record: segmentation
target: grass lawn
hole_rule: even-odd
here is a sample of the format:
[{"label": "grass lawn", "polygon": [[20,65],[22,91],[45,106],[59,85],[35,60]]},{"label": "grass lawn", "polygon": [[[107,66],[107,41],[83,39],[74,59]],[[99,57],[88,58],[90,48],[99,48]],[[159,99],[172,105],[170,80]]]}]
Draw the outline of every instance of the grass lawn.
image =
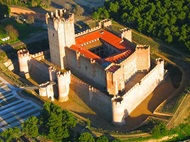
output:
[{"label": "grass lawn", "polygon": [[[2,22],[1,25],[2,25],[0,29],[0,31],[3,30],[2,27],[4,28],[8,25],[13,25],[14,28],[18,31],[19,35],[18,40],[21,40],[29,38],[32,34],[38,32],[43,31],[43,28],[34,26],[35,25],[23,23],[18,23],[15,19],[11,18],[10,19],[6,19],[8,20]],[[2,36],[1,34],[0,36]]]}]

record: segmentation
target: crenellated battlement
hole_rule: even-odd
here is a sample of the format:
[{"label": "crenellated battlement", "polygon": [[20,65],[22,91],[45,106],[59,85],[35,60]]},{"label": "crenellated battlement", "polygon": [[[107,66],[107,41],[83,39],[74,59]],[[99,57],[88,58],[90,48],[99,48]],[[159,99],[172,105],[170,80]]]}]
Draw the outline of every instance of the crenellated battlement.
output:
[{"label": "crenellated battlement", "polygon": [[97,30],[101,29],[101,26],[99,26],[89,29],[86,30],[79,33],[75,34],[75,37],[78,37],[92,32]]},{"label": "crenellated battlement", "polygon": [[113,104],[117,105],[115,106],[120,105],[124,103],[123,101],[123,98],[120,96],[114,96],[111,100]]},{"label": "crenellated battlement", "polygon": [[33,54],[30,54],[30,57],[35,59],[39,61],[43,59],[44,59],[44,55],[43,51]]},{"label": "crenellated battlement", "polygon": [[78,60],[81,54],[79,51],[76,51],[76,59]]},{"label": "crenellated battlement", "polygon": [[150,48],[150,46],[148,45],[137,45],[136,48],[136,50],[149,50]]},{"label": "crenellated battlement", "polygon": [[58,9],[60,10],[55,10],[55,12],[47,13],[46,16],[46,20],[48,35],[49,44],[50,50],[50,54],[51,62],[57,65],[62,69],[65,69],[67,65],[67,61],[65,51],[65,47],[69,47],[74,44],[75,44],[75,38],[74,19],[74,14],[65,9]]},{"label": "crenellated battlement", "polygon": [[93,92],[102,96],[102,97],[106,97],[104,96],[107,94],[103,93],[97,89],[89,85],[89,91]]},{"label": "crenellated battlement", "polygon": [[112,26],[112,21],[109,19],[105,19],[99,22],[101,23],[103,28],[106,28]]},{"label": "crenellated battlement", "polygon": [[20,73],[20,75],[26,77],[24,78],[29,78],[30,77],[29,74],[29,67],[30,55],[28,50],[26,49],[22,49],[17,52],[19,65]]},{"label": "crenellated battlement", "polygon": [[48,80],[48,82],[40,84],[39,87],[39,94],[40,96],[44,96],[45,97],[46,96],[52,100],[50,101],[54,101],[54,97],[53,84],[51,84]]},{"label": "crenellated battlement", "polygon": [[126,39],[131,42],[132,42],[132,30],[128,28],[124,28],[120,30],[121,36],[122,39]]},{"label": "crenellated battlement", "polygon": [[50,24],[49,23],[50,18],[52,21],[56,21],[56,20],[65,22],[66,21],[74,21],[74,15],[75,14],[71,13],[65,9],[56,9],[55,12],[51,12],[50,14],[48,13],[47,12],[45,16],[46,18],[46,24]]},{"label": "crenellated battlement", "polygon": [[59,102],[65,102],[70,98],[68,97],[69,91],[69,86],[71,82],[71,74],[70,69],[69,71],[63,72],[57,72],[58,87],[59,95],[59,99],[58,97]]},{"label": "crenellated battlement", "polygon": [[57,79],[57,75],[56,77],[57,70],[55,66],[51,66],[47,69],[49,70],[49,75],[50,81],[56,81]]},{"label": "crenellated battlement", "polygon": [[56,72],[56,67],[55,66],[51,66],[47,69],[51,72]]},{"label": "crenellated battlement", "polygon": [[84,46],[92,43],[100,40],[101,39],[97,38],[90,41],[86,42],[85,42],[79,46]]},{"label": "crenellated battlement", "polygon": [[157,64],[160,64],[164,62],[165,61],[161,58],[157,58],[156,61]]},{"label": "crenellated battlement", "polygon": [[39,88],[46,88],[49,84],[49,82],[45,82],[47,83],[43,83],[39,85]]},{"label": "crenellated battlement", "polygon": [[69,71],[63,72],[59,71],[58,73],[57,71],[57,76],[60,78],[65,78],[69,77],[70,78],[71,73],[70,69]]},{"label": "crenellated battlement", "polygon": [[26,49],[22,49],[18,51],[17,52],[18,57],[22,57],[20,58],[24,57],[29,56],[29,51]]},{"label": "crenellated battlement", "polygon": [[91,64],[94,64],[96,61],[91,58],[90,61]]}]

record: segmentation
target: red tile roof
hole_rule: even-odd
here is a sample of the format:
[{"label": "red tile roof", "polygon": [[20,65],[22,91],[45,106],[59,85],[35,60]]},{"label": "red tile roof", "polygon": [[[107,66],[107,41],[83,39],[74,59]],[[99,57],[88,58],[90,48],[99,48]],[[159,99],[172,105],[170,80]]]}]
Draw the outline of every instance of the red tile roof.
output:
[{"label": "red tile roof", "polygon": [[79,53],[90,59],[95,59],[93,60],[99,59],[101,58],[97,55],[91,52],[83,47],[76,45],[72,45],[70,48],[76,51],[77,51],[81,52]]},{"label": "red tile roof", "polygon": [[132,54],[132,51],[130,50],[128,50],[124,52],[116,55],[111,56],[105,59],[107,61],[118,63],[117,62],[124,59],[128,57]]},{"label": "red tile roof", "polygon": [[96,39],[101,39],[105,41],[110,44],[116,48],[120,50],[126,50],[127,48],[122,42],[121,43],[122,39],[115,35],[105,30],[98,30],[100,31],[96,31],[82,36],[76,38],[76,44],[80,45]]},{"label": "red tile roof", "polygon": [[[70,48],[76,51],[78,51],[83,55],[88,58],[91,59],[98,61],[100,64],[106,61],[111,62],[117,62],[126,58],[133,53],[133,51],[131,47],[127,44],[123,42],[122,41],[121,43],[122,39],[111,33],[105,30],[100,30],[98,31],[97,31],[90,33],[87,34],[76,38],[76,45],[72,45]],[[97,39],[101,39],[110,44],[121,51],[122,53],[116,54],[118,55],[113,55],[107,58],[103,59],[97,55],[88,50],[84,47],[84,43],[85,43],[95,40],[99,40]],[[89,44],[91,43],[87,43]],[[124,52],[122,52],[123,50]]]}]

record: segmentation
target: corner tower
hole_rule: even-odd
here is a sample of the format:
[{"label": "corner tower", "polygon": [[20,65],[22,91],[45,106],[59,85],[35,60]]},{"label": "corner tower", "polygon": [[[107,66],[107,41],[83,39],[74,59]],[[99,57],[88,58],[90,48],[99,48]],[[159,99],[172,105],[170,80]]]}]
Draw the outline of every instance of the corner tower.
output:
[{"label": "corner tower", "polygon": [[63,9],[58,9],[60,10],[57,10],[53,13],[52,11],[49,15],[47,12],[46,17],[46,21],[48,33],[49,44],[50,50],[50,54],[51,62],[61,67],[61,69],[64,69],[66,66],[67,60],[66,62],[65,48],[66,46],[69,47],[73,44],[75,44],[75,40],[74,23],[74,14],[69,13],[67,10]]}]

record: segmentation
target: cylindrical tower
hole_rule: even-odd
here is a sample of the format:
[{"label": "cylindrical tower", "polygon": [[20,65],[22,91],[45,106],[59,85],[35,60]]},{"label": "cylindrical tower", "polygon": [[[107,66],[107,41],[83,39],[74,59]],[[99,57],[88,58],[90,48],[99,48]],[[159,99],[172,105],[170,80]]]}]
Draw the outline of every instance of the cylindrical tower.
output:
[{"label": "cylindrical tower", "polygon": [[30,59],[29,51],[25,49],[21,49],[23,50],[20,50],[17,52],[19,65],[20,73],[21,75],[27,78],[31,77],[29,75],[29,68],[28,63]]},{"label": "cylindrical tower", "polygon": [[58,101],[61,102],[65,102],[70,98],[68,97],[69,91],[70,77],[71,73],[72,72],[68,71],[63,73],[62,72],[58,72],[57,74],[58,86],[58,90],[59,94]]},{"label": "cylindrical tower", "polygon": [[54,101],[54,95],[53,84],[51,84],[48,82],[47,88],[46,92],[47,90],[47,97],[51,99],[51,101]]},{"label": "cylindrical tower", "polygon": [[112,120],[114,121],[112,121],[115,126],[121,126],[125,124],[125,118],[127,114],[127,112],[125,112],[125,109],[123,99],[122,97],[113,97],[112,100],[112,118],[113,116]]},{"label": "cylindrical tower", "polygon": [[39,95],[42,96],[46,96],[47,94],[46,90],[47,86],[46,84],[40,84],[39,87]]}]

